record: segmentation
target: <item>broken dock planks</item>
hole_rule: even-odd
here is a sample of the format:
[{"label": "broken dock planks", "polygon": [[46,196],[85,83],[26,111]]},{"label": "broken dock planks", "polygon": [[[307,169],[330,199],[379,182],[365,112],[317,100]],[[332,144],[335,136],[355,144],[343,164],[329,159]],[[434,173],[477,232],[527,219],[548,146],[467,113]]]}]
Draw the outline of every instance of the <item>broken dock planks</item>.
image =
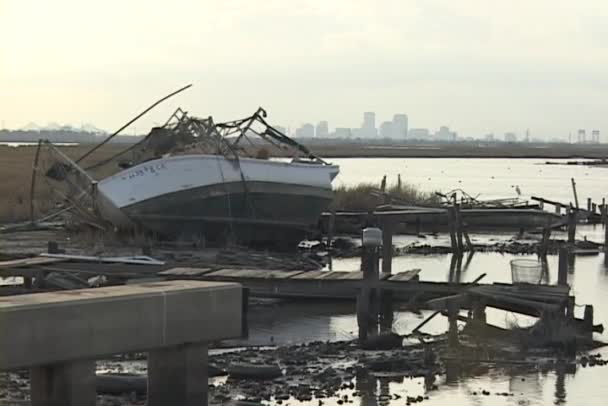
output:
[{"label": "broken dock planks", "polygon": [[32,258],[27,258],[5,261],[0,261],[0,270],[19,268],[35,266],[43,265],[47,265],[66,261],[66,259],[60,258],[36,257],[30,257]]}]

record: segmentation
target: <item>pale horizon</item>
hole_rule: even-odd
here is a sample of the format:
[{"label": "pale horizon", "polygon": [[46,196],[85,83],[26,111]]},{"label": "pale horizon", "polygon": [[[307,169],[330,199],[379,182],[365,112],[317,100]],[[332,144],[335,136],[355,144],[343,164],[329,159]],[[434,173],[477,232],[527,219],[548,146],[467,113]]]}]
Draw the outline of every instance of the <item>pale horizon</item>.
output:
[{"label": "pale horizon", "polygon": [[410,127],[436,129],[445,124],[464,137],[478,137],[491,132],[499,136],[507,132],[524,133],[527,128],[535,138],[564,138],[581,128],[608,133],[607,100],[608,72],[608,3],[599,0],[575,2],[549,0],[498,2],[476,1],[266,1],[261,3],[241,1],[175,1],[161,5],[149,1],[95,2],[60,0],[49,2],[0,0],[0,121],[6,128],[18,129],[32,122],[42,125],[51,122],[74,124],[90,123],[111,133],[158,98],[190,82],[195,86],[152,111],[124,134],[146,133],[150,127],[163,122],[179,106],[197,116],[213,116],[219,121],[250,115],[259,105],[267,109],[271,123],[294,129],[302,124],[327,120],[330,127],[359,127],[364,111],[375,111],[377,126],[397,113],[407,113]]}]

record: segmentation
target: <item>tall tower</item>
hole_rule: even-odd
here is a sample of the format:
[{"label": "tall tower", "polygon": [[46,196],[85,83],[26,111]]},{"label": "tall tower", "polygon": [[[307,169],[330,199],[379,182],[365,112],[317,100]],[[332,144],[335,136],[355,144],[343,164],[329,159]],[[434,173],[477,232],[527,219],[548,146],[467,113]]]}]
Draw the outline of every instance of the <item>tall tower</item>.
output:
[{"label": "tall tower", "polygon": [[363,123],[361,127],[363,137],[374,137],[377,135],[377,131],[375,123],[375,112],[364,112]]},{"label": "tall tower", "polygon": [[579,129],[578,132],[578,143],[586,143],[586,133],[585,129]]},{"label": "tall tower", "polygon": [[408,131],[408,116],[405,114],[395,114],[393,118],[393,122],[392,129],[394,138],[402,139],[406,138]]}]

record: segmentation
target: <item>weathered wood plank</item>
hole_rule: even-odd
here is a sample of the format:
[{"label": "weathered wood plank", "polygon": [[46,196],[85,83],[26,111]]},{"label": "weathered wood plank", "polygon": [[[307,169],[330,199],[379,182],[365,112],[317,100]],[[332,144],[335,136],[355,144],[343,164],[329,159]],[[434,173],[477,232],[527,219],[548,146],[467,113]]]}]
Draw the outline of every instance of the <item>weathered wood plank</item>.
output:
[{"label": "weathered wood plank", "polygon": [[66,261],[66,259],[58,258],[36,257],[31,258],[27,258],[0,262],[0,270],[34,266],[39,265],[43,265],[57,263]]},{"label": "weathered wood plank", "polygon": [[333,271],[331,272],[327,272],[319,277],[319,279],[328,280],[363,280],[363,272],[357,272],[337,271]]},{"label": "weathered wood plank", "polygon": [[159,276],[186,277],[190,277],[201,276],[210,272],[214,270],[211,268],[198,268],[180,267],[172,268],[168,270],[162,271],[158,273]]},{"label": "weathered wood plank", "polygon": [[421,271],[421,269],[414,269],[410,270],[407,270],[407,271],[394,274],[388,278],[388,280],[393,281],[405,282],[410,281],[418,276]]},{"label": "weathered wood plank", "polygon": [[326,271],[309,271],[305,272],[301,272],[297,274],[291,276],[291,279],[304,280],[308,280],[317,279],[321,277],[325,274],[329,272]]}]

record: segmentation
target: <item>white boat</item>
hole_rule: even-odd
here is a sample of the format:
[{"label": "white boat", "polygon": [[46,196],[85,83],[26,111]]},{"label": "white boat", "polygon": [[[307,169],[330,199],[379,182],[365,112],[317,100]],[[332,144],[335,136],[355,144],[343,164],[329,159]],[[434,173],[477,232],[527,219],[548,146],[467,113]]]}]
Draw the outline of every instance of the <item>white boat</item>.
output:
[{"label": "white boat", "polygon": [[104,204],[100,206],[102,216],[115,224],[126,225],[126,219],[160,234],[189,234],[198,232],[215,234],[222,229],[238,228],[241,234],[253,226],[252,232],[275,229],[306,231],[317,224],[320,214],[329,204],[333,196],[331,182],[339,170],[337,166],[314,163],[286,162],[247,158],[229,159],[221,155],[210,155],[197,154],[171,156],[145,162],[101,180],[96,187]]}]

